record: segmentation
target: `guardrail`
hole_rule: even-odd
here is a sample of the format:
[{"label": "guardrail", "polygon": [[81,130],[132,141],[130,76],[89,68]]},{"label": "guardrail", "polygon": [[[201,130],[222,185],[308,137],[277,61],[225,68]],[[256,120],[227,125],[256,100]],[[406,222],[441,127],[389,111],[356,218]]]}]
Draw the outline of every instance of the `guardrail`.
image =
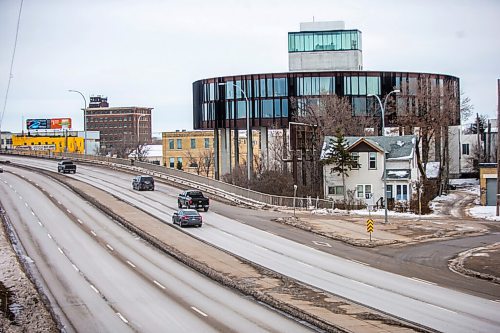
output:
[{"label": "guardrail", "polygon": [[70,153],[54,153],[42,151],[15,151],[9,150],[0,152],[2,154],[7,154],[27,156],[42,158],[59,159],[69,159],[100,164],[106,164],[139,172],[147,172],[151,174],[170,181],[190,187],[196,188],[207,192],[236,202],[258,207],[280,207],[295,208],[300,210],[309,209],[335,209],[335,201],[309,197],[307,198],[298,198],[272,195],[259,192],[199,175],[190,173],[180,170],[169,168],[154,164],[131,159],[126,159]]}]

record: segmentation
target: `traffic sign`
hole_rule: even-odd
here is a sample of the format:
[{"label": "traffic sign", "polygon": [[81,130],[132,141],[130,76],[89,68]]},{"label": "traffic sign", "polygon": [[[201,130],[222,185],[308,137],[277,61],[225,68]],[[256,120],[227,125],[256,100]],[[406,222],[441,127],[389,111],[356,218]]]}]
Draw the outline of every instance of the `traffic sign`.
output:
[{"label": "traffic sign", "polygon": [[367,228],[367,232],[372,233],[374,230],[374,221],[372,219],[368,219],[366,223]]}]

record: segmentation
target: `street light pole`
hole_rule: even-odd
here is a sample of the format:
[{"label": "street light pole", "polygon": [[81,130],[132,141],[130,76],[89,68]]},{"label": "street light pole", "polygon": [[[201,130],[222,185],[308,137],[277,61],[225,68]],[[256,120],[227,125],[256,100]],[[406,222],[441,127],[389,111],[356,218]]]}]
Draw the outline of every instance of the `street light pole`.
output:
[{"label": "street light pole", "polygon": [[139,146],[140,138],[140,119],[145,116],[147,116],[147,114],[141,114],[138,116],[137,123],[137,140]]},{"label": "street light pole", "polygon": [[[384,148],[383,159],[383,169],[384,191],[384,198],[385,218],[384,223],[388,224],[388,210],[387,205],[388,207],[387,194],[387,182],[386,161],[386,159],[387,161],[385,149]],[[381,109],[382,126],[382,136],[385,136],[385,110],[387,102],[388,97],[393,93],[398,93],[401,91],[399,90],[393,90],[387,94],[384,100],[384,104],[382,106],[382,103],[378,95],[373,94],[369,94],[368,97],[374,97],[377,99]]]},{"label": "street light pole", "polygon": [[251,175],[252,155],[252,137],[250,129],[250,106],[248,98],[245,92],[242,88],[235,84],[231,82],[223,82],[218,84],[219,86],[223,86],[227,83],[231,84],[232,85],[238,89],[243,95],[246,101],[246,120],[247,142],[247,174],[248,188],[250,187]]},{"label": "street light pole", "polygon": [[86,146],[87,140],[87,128],[86,124],[87,120],[86,117],[86,113],[87,103],[85,97],[80,91],[74,90],[68,90],[68,92],[73,92],[77,93],[81,95],[84,101],[84,110],[83,108],[84,114],[84,156],[87,152]]}]

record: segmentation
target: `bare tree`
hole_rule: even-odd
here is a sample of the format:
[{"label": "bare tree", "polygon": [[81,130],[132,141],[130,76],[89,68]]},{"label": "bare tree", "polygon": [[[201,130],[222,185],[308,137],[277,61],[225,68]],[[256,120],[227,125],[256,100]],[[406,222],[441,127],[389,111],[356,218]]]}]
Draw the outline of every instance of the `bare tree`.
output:
[{"label": "bare tree", "polygon": [[206,177],[209,177],[211,170],[212,172],[214,161],[214,152],[213,147],[209,149],[203,150],[201,154],[201,167]]},{"label": "bare tree", "polygon": [[186,157],[188,161],[188,167],[196,169],[195,170],[196,174],[200,175],[202,171],[202,169],[203,157],[199,154],[195,155],[192,151],[188,150],[186,153]]},{"label": "bare tree", "polygon": [[140,144],[137,144],[134,153],[135,157],[137,160],[142,162],[147,161],[148,154],[150,150],[150,146],[144,143]]}]

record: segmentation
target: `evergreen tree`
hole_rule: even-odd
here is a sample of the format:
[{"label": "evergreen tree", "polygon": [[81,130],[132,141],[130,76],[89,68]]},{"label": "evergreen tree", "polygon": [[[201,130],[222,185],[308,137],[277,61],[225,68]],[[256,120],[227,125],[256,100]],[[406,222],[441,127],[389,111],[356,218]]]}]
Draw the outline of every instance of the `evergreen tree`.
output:
[{"label": "evergreen tree", "polygon": [[331,139],[330,138],[329,149],[331,156],[323,162],[328,165],[333,165],[329,172],[334,173],[342,176],[344,203],[348,204],[347,203],[346,195],[345,178],[349,176],[348,173],[351,170],[360,166],[357,160],[351,154],[348,150],[348,143],[345,139],[343,134],[339,129],[336,132],[335,138]]}]

